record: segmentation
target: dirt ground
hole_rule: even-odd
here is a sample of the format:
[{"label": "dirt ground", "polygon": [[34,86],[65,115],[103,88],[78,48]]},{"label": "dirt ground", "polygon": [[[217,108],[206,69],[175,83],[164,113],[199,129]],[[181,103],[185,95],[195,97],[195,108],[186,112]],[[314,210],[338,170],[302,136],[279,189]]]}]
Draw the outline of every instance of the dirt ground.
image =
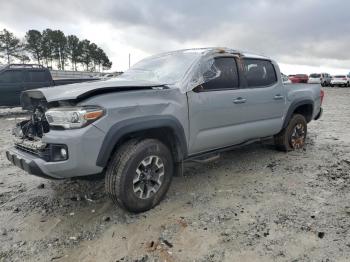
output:
[{"label": "dirt ground", "polygon": [[276,151],[271,142],[257,143],[223,154],[219,160],[208,164],[185,164],[184,177],[175,177],[164,201],[151,211],[137,215],[128,213],[115,206],[104,194],[103,181],[84,181],[78,180],[52,181],[31,176],[11,165],[6,159],[4,153],[5,148],[11,145],[10,132],[15,120],[10,116],[0,117],[0,144],[3,149],[0,158],[0,261],[185,261],[350,261],[350,89],[342,88],[326,89],[323,119],[310,123],[306,150],[286,153]]}]

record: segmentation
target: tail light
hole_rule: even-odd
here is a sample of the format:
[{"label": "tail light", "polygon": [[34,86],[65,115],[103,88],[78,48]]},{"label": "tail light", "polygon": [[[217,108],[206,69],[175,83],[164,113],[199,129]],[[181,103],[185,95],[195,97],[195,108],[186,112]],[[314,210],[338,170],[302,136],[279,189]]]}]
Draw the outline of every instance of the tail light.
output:
[{"label": "tail light", "polygon": [[321,89],[320,94],[321,105],[322,105],[324,97],[325,93],[324,95],[324,90]]}]

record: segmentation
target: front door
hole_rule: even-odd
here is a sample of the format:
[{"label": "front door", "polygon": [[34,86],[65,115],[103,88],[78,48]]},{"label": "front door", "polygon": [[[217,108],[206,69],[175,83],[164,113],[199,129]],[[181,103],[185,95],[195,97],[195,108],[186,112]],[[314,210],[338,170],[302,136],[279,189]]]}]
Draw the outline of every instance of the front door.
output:
[{"label": "front door", "polygon": [[219,76],[203,84],[198,88],[187,93],[188,97],[190,128],[190,138],[189,153],[194,154],[216,149],[238,143],[242,140],[241,135],[235,132],[236,127],[242,122],[241,110],[237,109],[243,105],[234,101],[239,91],[240,84],[237,64],[234,57],[217,57],[214,61],[211,72]]}]

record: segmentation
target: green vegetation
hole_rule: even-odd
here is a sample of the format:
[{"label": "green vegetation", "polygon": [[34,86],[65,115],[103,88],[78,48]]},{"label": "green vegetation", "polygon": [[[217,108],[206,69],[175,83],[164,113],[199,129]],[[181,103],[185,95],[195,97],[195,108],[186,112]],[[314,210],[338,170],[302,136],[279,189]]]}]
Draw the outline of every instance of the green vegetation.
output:
[{"label": "green vegetation", "polygon": [[15,61],[22,63],[27,63],[33,61],[38,64],[48,67],[55,68],[62,70],[69,69],[77,71],[80,67],[88,71],[96,71],[107,70],[111,68],[112,64],[105,52],[95,44],[86,39],[80,40],[76,35],[70,35],[66,36],[61,30],[46,29],[41,32],[37,30],[31,30],[27,31],[23,42],[12,33],[5,29],[0,32],[0,58],[2,58],[8,63],[12,63]]}]

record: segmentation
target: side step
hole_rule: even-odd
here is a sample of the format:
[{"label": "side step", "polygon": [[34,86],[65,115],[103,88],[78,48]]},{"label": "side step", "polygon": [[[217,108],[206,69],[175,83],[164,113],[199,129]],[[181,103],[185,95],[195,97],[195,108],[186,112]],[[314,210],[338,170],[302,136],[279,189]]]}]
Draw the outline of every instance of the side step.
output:
[{"label": "side step", "polygon": [[215,153],[217,154],[212,154],[196,158],[190,159],[188,160],[190,161],[198,163],[206,163],[214,161],[220,158],[221,154],[219,153]]}]

